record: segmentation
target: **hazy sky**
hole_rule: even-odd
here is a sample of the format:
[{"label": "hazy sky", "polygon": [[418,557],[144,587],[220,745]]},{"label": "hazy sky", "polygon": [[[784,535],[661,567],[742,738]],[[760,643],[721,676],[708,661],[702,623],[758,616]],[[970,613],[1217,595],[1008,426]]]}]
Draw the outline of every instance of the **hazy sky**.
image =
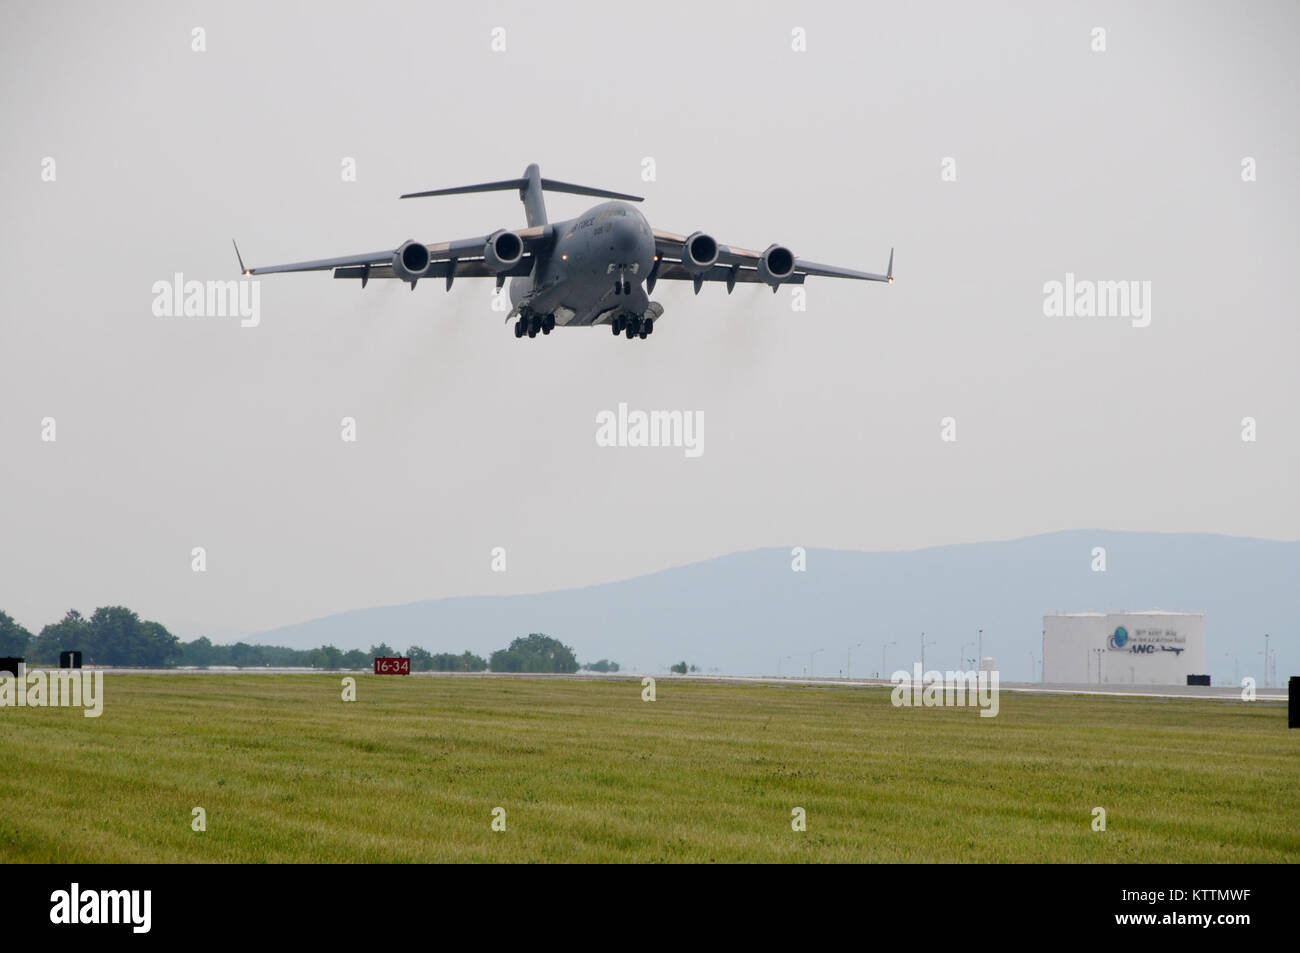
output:
[{"label": "hazy sky", "polygon": [[[608,4],[243,4],[7,4],[0,54],[6,148],[0,156],[0,279],[0,606],[34,630],[71,608],[124,603],[186,635],[228,636],[358,607],[453,595],[535,591],[611,580],[766,544],[890,550],[1081,528],[1216,532],[1284,539],[1300,537],[1300,333],[1294,274],[1300,254],[1295,3],[991,4],[667,3],[618,9]],[[580,328],[520,342],[490,305],[490,281],[357,286],[319,273],[262,278],[259,323],[153,315],[154,281],[234,278],[233,235],[251,266],[472,236],[524,222],[513,192],[397,202],[399,193],[516,176],[534,160],[549,177],[642,194],[652,225],[758,249],[779,240],[804,258],[878,271],[897,247],[894,285],[809,279],[806,312],[792,312],[790,289],[658,286],[667,313],[644,343]],[[619,406],[704,412],[704,453],[595,446],[596,414]],[[1077,279],[1150,282],[1151,319],[1044,316],[1044,283]],[[575,216],[596,200],[549,194],[551,218]],[[340,440],[341,417],[356,417],[357,442]],[[207,572],[191,572],[192,547],[207,548]],[[940,441],[942,417],[956,419],[956,442]],[[507,572],[490,571],[495,546],[506,547]],[[341,181],[343,157],[356,159],[357,181]],[[1245,416],[1256,418],[1257,441],[1240,439]],[[1253,157],[1258,181],[1242,181],[1243,158]],[[55,418],[57,441],[41,440],[45,417]],[[505,52],[492,51],[493,27],[505,29]],[[806,52],[792,50],[793,29],[806,30]]]}]

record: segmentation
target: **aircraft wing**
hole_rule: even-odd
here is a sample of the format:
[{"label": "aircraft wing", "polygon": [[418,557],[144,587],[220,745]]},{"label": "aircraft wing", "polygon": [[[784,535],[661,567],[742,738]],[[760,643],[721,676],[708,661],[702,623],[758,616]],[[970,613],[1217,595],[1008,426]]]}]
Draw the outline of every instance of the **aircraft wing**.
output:
[{"label": "aircraft wing", "polygon": [[[718,244],[718,256],[715,264],[701,273],[683,265],[685,243],[688,236],[657,230],[653,231],[656,246],[656,261],[649,284],[651,290],[655,279],[694,280],[697,292],[704,281],[726,282],[729,294],[736,283],[763,283],[756,270],[763,253],[734,246]],[[878,274],[816,263],[795,257],[793,273],[782,280],[781,284],[802,284],[807,276],[821,276],[885,282],[892,282],[893,253],[892,249],[886,274]]]},{"label": "aircraft wing", "polygon": [[[530,274],[537,255],[550,248],[554,240],[554,229],[551,224],[510,231],[521,240],[522,250],[520,260],[506,270],[497,272],[487,266],[484,254],[489,235],[426,245],[429,255],[429,265],[420,278],[445,277],[449,288],[454,277],[494,277],[499,279]],[[396,278],[393,268],[393,258],[398,249],[387,249],[376,252],[268,266],[245,268],[240,256],[240,268],[245,275],[316,271],[334,271],[334,278],[361,279],[363,287],[369,279]]]}]

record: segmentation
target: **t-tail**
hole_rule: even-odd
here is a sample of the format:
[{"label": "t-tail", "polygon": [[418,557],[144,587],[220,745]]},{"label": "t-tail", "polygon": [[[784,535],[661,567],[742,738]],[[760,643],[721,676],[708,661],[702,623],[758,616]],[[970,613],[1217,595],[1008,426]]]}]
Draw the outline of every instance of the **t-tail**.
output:
[{"label": "t-tail", "polygon": [[547,225],[547,217],[543,195],[544,191],[563,192],[573,194],[641,202],[643,197],[568,183],[541,177],[538,164],[528,165],[522,177],[494,182],[404,194],[401,199],[518,189],[525,211],[527,226]]}]

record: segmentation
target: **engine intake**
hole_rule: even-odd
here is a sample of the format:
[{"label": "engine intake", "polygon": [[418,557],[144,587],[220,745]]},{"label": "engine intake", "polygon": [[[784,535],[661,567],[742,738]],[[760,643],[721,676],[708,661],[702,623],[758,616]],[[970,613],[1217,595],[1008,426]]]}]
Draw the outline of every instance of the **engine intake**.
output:
[{"label": "engine intake", "polygon": [[783,246],[773,244],[763,252],[756,267],[760,279],[774,288],[793,274],[795,263],[795,257],[789,249]]},{"label": "engine intake", "polygon": [[426,246],[413,240],[409,240],[400,246],[394,253],[392,263],[394,274],[402,280],[413,281],[421,277],[427,272],[430,262],[430,253]]},{"label": "engine intake", "polygon": [[496,274],[510,269],[521,260],[523,252],[523,242],[518,235],[504,228],[491,234],[485,243],[484,258],[486,266]]},{"label": "engine intake", "polygon": [[706,271],[716,263],[719,251],[717,242],[712,236],[700,231],[696,231],[686,238],[683,244],[683,265],[689,270],[695,273]]}]

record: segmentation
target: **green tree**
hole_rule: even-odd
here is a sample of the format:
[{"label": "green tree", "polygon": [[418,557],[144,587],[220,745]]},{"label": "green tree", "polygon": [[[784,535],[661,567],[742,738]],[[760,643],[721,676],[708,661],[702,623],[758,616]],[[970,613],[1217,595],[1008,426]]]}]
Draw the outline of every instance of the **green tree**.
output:
[{"label": "green tree", "polygon": [[33,638],[31,632],[19,624],[4,612],[0,610],[0,656],[23,657],[27,655]]},{"label": "green tree", "polygon": [[179,647],[180,653],[177,664],[184,666],[205,667],[216,664],[222,664],[218,660],[219,653],[208,637],[201,637],[187,643],[181,643]]},{"label": "green tree", "polygon": [[31,645],[31,660],[38,664],[57,664],[62,651],[76,650],[83,651],[85,662],[93,664],[98,662],[92,650],[92,632],[89,622],[76,610],[69,610],[61,621],[44,626]]},{"label": "green tree", "polygon": [[117,666],[162,667],[173,665],[180,655],[179,640],[158,623],[140,619],[134,611],[121,606],[98,607],[89,621],[90,646],[85,654],[93,657],[96,664]]},{"label": "green tree", "polygon": [[688,665],[684,660],[671,666],[670,667],[670,671],[677,674],[686,674],[688,670]]},{"label": "green tree", "polygon": [[488,666],[487,660],[466,650],[462,655],[456,655],[452,653],[437,653],[429,656],[429,671],[461,672],[485,671]]},{"label": "green tree", "polygon": [[596,662],[587,664],[582,667],[586,670],[601,673],[617,673],[620,669],[619,664],[606,659],[602,659]]},{"label": "green tree", "polygon": [[553,638],[541,633],[531,633],[525,638],[515,638],[508,649],[497,650],[491,654],[490,667],[493,672],[571,673],[578,671],[578,663],[572,649]]},{"label": "green tree", "polygon": [[312,666],[329,670],[337,670],[342,667],[343,652],[331,645],[326,645],[312,652]]}]

